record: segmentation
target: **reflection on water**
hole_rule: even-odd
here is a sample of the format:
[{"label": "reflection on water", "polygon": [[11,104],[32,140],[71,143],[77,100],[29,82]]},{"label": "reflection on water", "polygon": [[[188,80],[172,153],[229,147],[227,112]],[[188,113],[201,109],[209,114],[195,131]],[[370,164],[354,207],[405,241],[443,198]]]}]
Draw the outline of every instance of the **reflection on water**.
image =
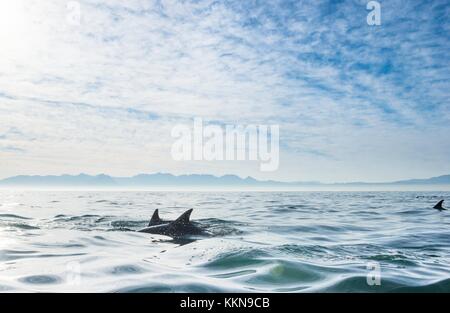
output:
[{"label": "reflection on water", "polygon": [[[379,292],[386,291],[450,291],[450,211],[438,212],[432,208],[438,198],[449,199],[449,192],[167,192],[136,192],[0,191],[0,291],[45,291],[194,292],[251,291],[299,292],[332,291],[342,292],[355,291]],[[205,232],[200,236],[173,239],[168,237],[135,232],[147,225],[154,209],[158,208],[165,219],[174,219],[190,207],[195,208],[191,218]],[[367,282],[370,261],[380,265],[381,285],[370,286]]]}]

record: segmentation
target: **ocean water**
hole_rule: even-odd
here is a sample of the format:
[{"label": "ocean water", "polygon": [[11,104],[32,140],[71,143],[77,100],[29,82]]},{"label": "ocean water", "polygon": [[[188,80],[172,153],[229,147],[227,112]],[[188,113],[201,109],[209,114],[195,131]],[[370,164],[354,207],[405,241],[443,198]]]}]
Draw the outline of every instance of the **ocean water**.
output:
[{"label": "ocean water", "polygon": [[[440,199],[450,199],[450,192],[209,192],[79,191],[0,191],[0,292],[278,292],[450,292],[450,211],[439,212],[431,208]],[[134,232],[146,225],[157,207],[162,218],[173,219],[189,208],[194,208],[192,219],[205,230],[205,235],[175,240],[167,237]]]}]

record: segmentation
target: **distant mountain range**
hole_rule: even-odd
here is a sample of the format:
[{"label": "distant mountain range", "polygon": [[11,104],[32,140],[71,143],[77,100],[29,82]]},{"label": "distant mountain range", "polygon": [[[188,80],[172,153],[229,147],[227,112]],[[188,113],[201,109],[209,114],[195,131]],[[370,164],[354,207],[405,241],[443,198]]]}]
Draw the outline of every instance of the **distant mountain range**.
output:
[{"label": "distant mountain range", "polygon": [[16,176],[0,180],[0,187],[167,187],[190,187],[194,186],[209,187],[237,187],[241,186],[258,187],[293,187],[297,186],[332,185],[344,186],[361,185],[450,185],[450,175],[446,175],[424,179],[414,179],[390,182],[372,183],[362,182],[340,183],[327,184],[318,182],[282,182],[270,180],[266,181],[257,180],[251,177],[241,178],[235,175],[231,175],[219,176],[194,174],[177,176],[170,174],[156,173],[154,174],[141,174],[130,177],[112,177],[104,174],[93,176],[84,174],[76,175],[44,176],[25,176],[27,175]]}]

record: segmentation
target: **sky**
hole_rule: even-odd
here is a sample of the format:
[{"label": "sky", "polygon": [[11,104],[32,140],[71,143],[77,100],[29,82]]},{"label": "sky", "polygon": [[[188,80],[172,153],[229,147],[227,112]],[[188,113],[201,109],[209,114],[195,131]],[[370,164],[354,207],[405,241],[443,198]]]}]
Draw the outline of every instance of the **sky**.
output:
[{"label": "sky", "polygon": [[[92,0],[73,1],[51,0],[1,0],[0,5],[0,178],[24,174],[105,174],[120,176],[159,172],[178,174],[198,173],[219,175],[232,174],[285,181],[319,181],[326,182],[367,181],[385,181],[436,176],[450,173],[450,4],[449,0],[435,1],[397,0],[381,1],[381,25],[367,25],[367,1],[277,0],[196,1]],[[257,161],[175,161],[171,156],[171,129],[178,124],[192,125],[194,117],[212,124],[253,124],[280,125],[280,161],[278,171],[262,172]]]}]

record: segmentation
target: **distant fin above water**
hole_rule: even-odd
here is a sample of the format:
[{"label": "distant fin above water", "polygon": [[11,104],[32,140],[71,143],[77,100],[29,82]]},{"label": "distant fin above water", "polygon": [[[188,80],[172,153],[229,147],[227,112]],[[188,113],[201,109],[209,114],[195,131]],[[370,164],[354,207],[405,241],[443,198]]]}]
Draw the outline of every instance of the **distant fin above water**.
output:
[{"label": "distant fin above water", "polygon": [[158,209],[155,209],[155,210],[150,221],[148,225],[149,226],[160,224],[162,223],[162,220],[160,219]]},{"label": "distant fin above water", "polygon": [[440,200],[433,208],[439,210],[447,210],[442,206],[444,201],[444,200]]}]

